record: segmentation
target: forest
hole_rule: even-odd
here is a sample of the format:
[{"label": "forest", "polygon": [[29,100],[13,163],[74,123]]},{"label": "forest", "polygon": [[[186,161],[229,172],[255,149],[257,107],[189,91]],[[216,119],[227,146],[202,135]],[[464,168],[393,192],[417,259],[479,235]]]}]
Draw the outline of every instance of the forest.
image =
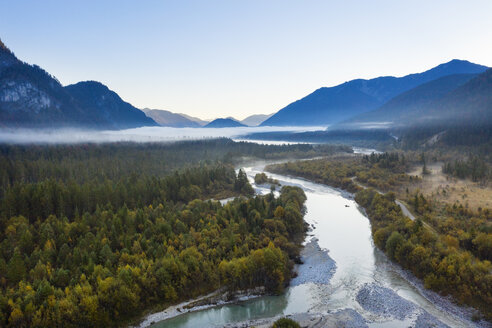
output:
[{"label": "forest", "polygon": [[[366,211],[371,223],[374,242],[391,259],[423,280],[425,287],[446,295],[452,295],[457,302],[473,306],[480,311],[487,320],[492,320],[492,312],[490,306],[492,302],[492,210],[485,208],[473,210],[461,203],[443,204],[425,196],[419,192],[403,194],[404,200],[418,220],[413,221],[404,216],[400,208],[395,202],[396,197],[394,191],[418,181],[420,177],[407,175],[405,171],[411,156],[400,153],[384,153],[355,157],[342,157],[292,162],[270,166],[266,169],[272,172],[295,175],[343,189],[355,193],[355,199]],[[376,191],[387,192],[382,194]]]},{"label": "forest", "polygon": [[306,158],[337,153],[353,153],[352,148],[348,146],[299,144],[287,145],[263,145],[245,142],[235,142],[230,139],[223,138],[207,140],[185,141],[162,143],[133,143],[129,142],[90,144],[46,145],[14,145],[0,144],[0,187],[2,192],[7,188],[14,185],[18,182],[27,183],[45,180],[50,178],[63,181],[73,180],[77,183],[83,183],[93,180],[99,182],[106,180],[114,180],[132,175],[143,176],[156,176],[161,177],[172,173],[176,170],[194,166],[198,164],[219,162],[231,164],[235,164],[244,158],[268,159],[287,158]]},{"label": "forest", "polygon": [[[305,233],[303,214],[305,195],[298,187],[282,187],[279,198],[273,195],[255,196],[244,172],[236,173],[230,161],[238,156],[253,156],[264,157],[335,151],[331,147],[315,150],[311,147],[259,147],[244,143],[236,147],[227,140],[181,143],[178,151],[175,144],[96,144],[45,146],[1,146],[0,251],[0,327],[98,327],[119,326],[137,319],[142,313],[219,289],[233,291],[263,286],[268,293],[278,293],[287,285]],[[230,196],[242,196],[224,205],[214,199]]]}]

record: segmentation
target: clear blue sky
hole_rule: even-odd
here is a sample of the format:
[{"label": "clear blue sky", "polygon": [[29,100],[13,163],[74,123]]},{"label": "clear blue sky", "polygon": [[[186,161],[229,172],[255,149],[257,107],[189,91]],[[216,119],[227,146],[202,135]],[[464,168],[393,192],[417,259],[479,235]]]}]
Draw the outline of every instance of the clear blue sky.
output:
[{"label": "clear blue sky", "polygon": [[171,110],[205,118],[231,115],[240,118],[256,113],[271,113],[323,86],[331,86],[355,78],[369,78],[385,75],[401,75],[422,71],[454,58],[465,59],[492,67],[492,0],[429,0],[291,1],[287,0],[209,1],[133,1],[0,0],[0,37],[22,60],[40,65],[66,85],[83,80],[99,80],[136,106]]}]

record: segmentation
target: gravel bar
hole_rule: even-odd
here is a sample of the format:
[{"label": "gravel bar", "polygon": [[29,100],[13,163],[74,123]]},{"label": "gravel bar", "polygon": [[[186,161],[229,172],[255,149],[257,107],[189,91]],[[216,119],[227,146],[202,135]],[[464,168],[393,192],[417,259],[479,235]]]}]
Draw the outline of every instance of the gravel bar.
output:
[{"label": "gravel bar", "polygon": [[418,310],[418,307],[413,303],[401,297],[394,291],[388,288],[372,283],[370,284],[365,284],[359,291],[356,297],[357,302],[361,305],[363,309],[377,315],[384,317],[390,317],[402,320],[410,316]]},{"label": "gravel bar", "polygon": [[297,267],[297,277],[291,280],[290,285],[293,286],[301,285],[309,282],[319,284],[329,284],[330,280],[336,271],[336,262],[328,255],[328,251],[321,249],[316,238],[313,238],[306,244],[301,252],[301,259],[303,263]]}]

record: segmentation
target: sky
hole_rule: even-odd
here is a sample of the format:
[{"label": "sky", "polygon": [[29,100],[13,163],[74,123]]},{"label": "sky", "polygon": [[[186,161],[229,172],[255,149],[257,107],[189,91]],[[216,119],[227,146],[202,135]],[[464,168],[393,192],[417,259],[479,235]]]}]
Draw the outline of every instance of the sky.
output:
[{"label": "sky", "polygon": [[455,58],[467,60],[492,67],[492,0],[450,0],[370,0],[318,1],[310,0],[186,1],[87,0],[81,1],[51,0],[0,0],[0,38],[21,60],[40,66],[56,77],[64,85],[86,80],[99,80],[137,108],[164,109],[196,116],[203,119],[232,116],[241,119],[252,114],[273,113],[323,86],[333,86],[355,78],[371,78],[387,75],[399,76],[426,70]]}]

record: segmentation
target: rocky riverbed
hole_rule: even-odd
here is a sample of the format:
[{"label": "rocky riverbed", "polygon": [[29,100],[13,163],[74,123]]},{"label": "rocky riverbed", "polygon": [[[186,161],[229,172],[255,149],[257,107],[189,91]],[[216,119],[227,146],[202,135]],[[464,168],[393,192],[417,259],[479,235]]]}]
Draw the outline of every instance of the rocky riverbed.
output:
[{"label": "rocky riverbed", "polygon": [[417,310],[417,306],[413,303],[400,297],[397,293],[390,289],[374,283],[366,284],[358,291],[356,298],[357,302],[361,305],[363,309],[379,317],[392,318],[403,320],[413,315]]},{"label": "rocky riverbed", "polygon": [[329,256],[328,251],[321,249],[316,238],[312,238],[304,247],[301,253],[301,261],[304,263],[296,268],[297,273],[297,277],[291,280],[290,286],[296,286],[310,282],[318,284],[328,284],[330,281],[336,270],[336,262]]}]

